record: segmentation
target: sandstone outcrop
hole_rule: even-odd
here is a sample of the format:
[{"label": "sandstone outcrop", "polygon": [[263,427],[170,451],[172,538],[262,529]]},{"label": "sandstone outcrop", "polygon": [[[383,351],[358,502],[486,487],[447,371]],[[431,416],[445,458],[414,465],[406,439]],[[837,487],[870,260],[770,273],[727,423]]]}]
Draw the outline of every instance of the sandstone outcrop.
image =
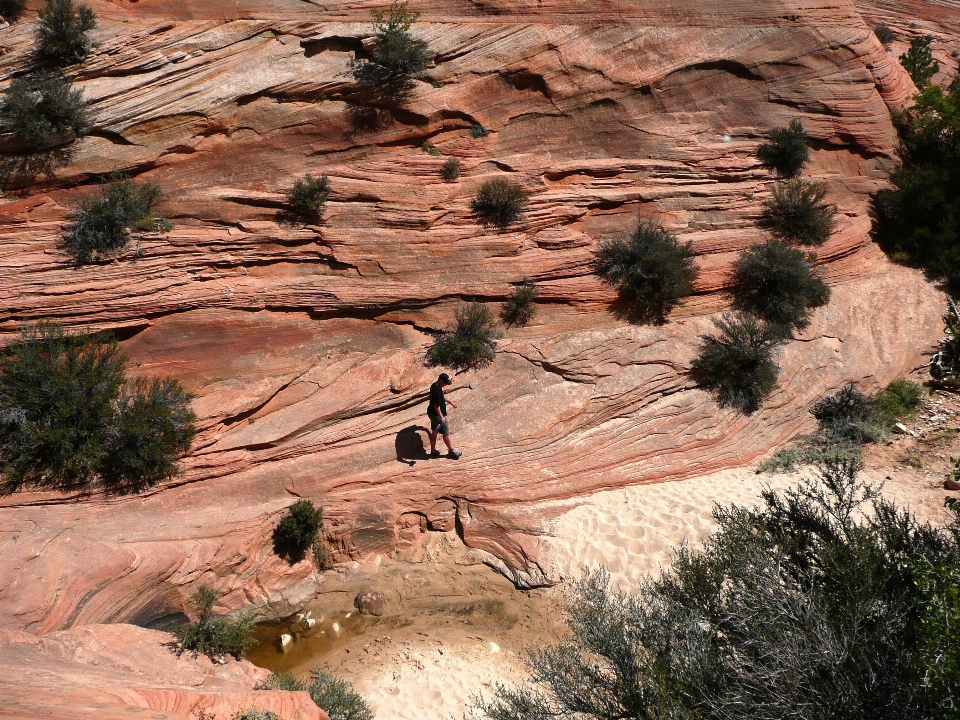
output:
[{"label": "sandstone outcrop", "polygon": [[[364,571],[429,530],[455,530],[519,585],[550,582],[540,563],[544,502],[627,484],[679,479],[747,463],[813,426],[805,408],[822,394],[852,380],[873,389],[920,365],[941,331],[941,296],[919,274],[890,264],[868,239],[870,198],[896,164],[896,137],[887,109],[909,102],[914,86],[849,0],[597,2],[413,3],[424,14],[414,29],[437,54],[409,104],[378,132],[361,132],[350,123],[348,61],[370,36],[368,4],[98,1],[98,46],[76,74],[99,116],[66,164],[28,184],[9,157],[0,214],[0,336],[9,343],[22,322],[44,319],[119,331],[137,373],[174,375],[194,391],[202,432],[178,479],[133,498],[24,493],[0,498],[0,626],[37,633],[102,622],[143,622],[189,610],[188,596],[202,582],[221,590],[224,611],[254,604],[287,614],[313,593],[318,579],[308,561],[291,566],[273,556],[268,537],[284,509],[300,496],[325,506],[325,536],[340,564]],[[755,224],[773,180],[754,155],[770,128],[800,118],[815,142],[808,174],[825,182],[840,211],[840,231],[819,253],[834,296],[802,337],[784,347],[780,387],[761,412],[749,418],[720,410],[686,378],[698,339],[725,304],[726,271],[737,252],[764,237]],[[529,328],[508,330],[493,367],[456,376],[450,395],[461,404],[451,417],[461,461],[425,459],[425,393],[436,372],[422,367],[424,350],[463,300],[502,301],[525,276],[540,283],[539,314]],[[617,318],[615,294],[592,273],[596,240],[631,227],[638,215],[655,218],[693,244],[703,271],[695,295],[663,326],[633,326]],[[158,184],[166,193],[157,211],[176,226],[170,235],[140,235],[119,259],[77,268],[57,247],[71,208],[101,175],[116,170]],[[481,228],[469,215],[469,199],[482,179],[511,175],[531,193],[527,219],[503,234]],[[281,223],[285,192],[304,172],[329,175],[333,190],[322,224]],[[4,82],[30,62],[32,20],[0,29],[0,76]],[[912,3],[950,34],[951,3]],[[456,184],[441,181],[444,157],[460,157],[464,174]],[[896,10],[878,0],[861,5],[884,19]],[[419,149],[426,140],[445,156],[433,157]],[[473,123],[489,129],[487,137],[470,137]]]}]

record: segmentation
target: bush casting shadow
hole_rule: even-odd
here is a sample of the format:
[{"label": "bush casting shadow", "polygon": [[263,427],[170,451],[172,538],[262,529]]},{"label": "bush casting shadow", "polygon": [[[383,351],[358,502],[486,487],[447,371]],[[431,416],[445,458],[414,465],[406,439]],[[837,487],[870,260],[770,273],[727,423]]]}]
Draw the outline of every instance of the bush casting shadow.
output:
[{"label": "bush casting shadow", "polygon": [[426,352],[426,364],[431,367],[438,366],[452,367],[458,370],[485,367],[494,361],[496,354],[496,342],[502,335],[485,304],[475,302],[455,310],[455,321],[453,327],[442,334]]},{"label": "bush casting shadow", "polygon": [[219,595],[206,586],[200,586],[192,596],[199,616],[197,622],[176,627],[173,631],[177,641],[178,655],[188,651],[204,654],[214,660],[228,654],[240,660],[248,647],[258,644],[257,640],[249,636],[255,625],[255,611],[251,609],[241,611],[234,621],[223,618],[213,617],[212,609]]},{"label": "bush casting shadow", "polygon": [[504,178],[496,178],[482,182],[475,196],[471,201],[470,207],[480,224],[486,227],[492,226],[502,231],[521,219],[528,202],[527,195],[520,185]]},{"label": "bush casting shadow", "polygon": [[303,560],[308,549],[317,544],[319,540],[319,532],[323,522],[323,508],[315,507],[312,501],[302,498],[289,507],[288,513],[275,528],[273,534],[273,545],[274,551],[278,556],[287,558],[291,565]]},{"label": "bush casting shadow", "polygon": [[808,138],[800,121],[795,119],[786,127],[773,128],[770,133],[770,142],[760,146],[757,155],[764,165],[774,170],[783,178],[792,178],[798,175],[809,160]]},{"label": "bush casting shadow", "polygon": [[836,206],[824,202],[828,190],[823,183],[805,181],[797,178],[774,185],[771,198],[765,203],[765,207],[760,219],[761,226],[766,228],[777,238],[784,241],[809,246],[819,246],[824,244],[836,229]]},{"label": "bush casting shadow", "polygon": [[55,71],[41,71],[34,74],[14,79],[5,93],[0,111],[0,127],[5,131],[13,134],[20,146],[14,149],[18,153],[37,153],[68,145],[86,133],[93,121],[94,115],[81,89],[74,89],[70,80]]},{"label": "bush casting shadow", "polygon": [[524,279],[521,283],[515,286],[514,291],[506,303],[502,306],[500,315],[503,322],[509,325],[520,327],[524,327],[532,320],[536,313],[535,301],[539,294],[539,289],[535,282],[529,279]]},{"label": "bush casting shadow", "polygon": [[87,4],[75,4],[70,0],[48,0],[47,4],[39,12],[38,16],[36,57],[39,62],[52,64],[60,67],[84,62],[92,46],[92,42],[86,34],[97,27],[96,15]]}]

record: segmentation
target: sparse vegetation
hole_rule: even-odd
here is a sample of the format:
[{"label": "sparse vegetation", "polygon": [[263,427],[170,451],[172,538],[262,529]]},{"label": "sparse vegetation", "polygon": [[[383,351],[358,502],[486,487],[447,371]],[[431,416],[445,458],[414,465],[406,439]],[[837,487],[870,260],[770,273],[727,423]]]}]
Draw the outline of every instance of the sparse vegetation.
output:
[{"label": "sparse vegetation", "polygon": [[929,86],[932,78],[939,70],[939,63],[934,60],[931,48],[932,37],[916,37],[911,39],[909,49],[899,57],[900,63],[911,77],[918,90],[923,90]]},{"label": "sparse vegetation", "polygon": [[874,27],[874,33],[878,40],[885,48],[889,49],[889,47],[896,39],[896,34],[891,28],[884,23],[881,22]]},{"label": "sparse vegetation", "polygon": [[244,712],[238,713],[233,720],[283,720],[277,715],[271,711],[261,710],[249,710]]},{"label": "sparse vegetation", "polygon": [[607,282],[617,288],[630,305],[630,317],[642,321],[663,322],[667,314],[685,297],[691,294],[699,272],[690,242],[682,243],[671,233],[652,221],[640,221],[636,230],[626,235],[618,235],[599,244],[597,255],[599,275]]},{"label": "sparse vegetation", "polygon": [[483,226],[493,226],[502,231],[520,219],[527,204],[528,198],[526,193],[519,184],[504,178],[495,178],[483,182],[469,206]]},{"label": "sparse vegetation", "polygon": [[26,0],[0,0],[0,17],[12,24],[18,20],[22,15],[26,7]]},{"label": "sparse vegetation", "polygon": [[772,232],[775,237],[784,241],[809,246],[818,246],[824,244],[834,232],[836,225],[836,206],[824,202],[827,192],[826,186],[821,183],[805,181],[798,178],[774,185],[772,197],[768,200],[760,223]]},{"label": "sparse vegetation", "polygon": [[446,160],[443,165],[441,170],[441,174],[444,180],[450,182],[457,180],[461,174],[461,162],[459,158],[451,157]]},{"label": "sparse vegetation", "polygon": [[414,39],[410,32],[413,23],[420,14],[408,11],[406,2],[400,3],[395,0],[390,7],[388,16],[381,10],[373,10],[373,26],[376,37],[375,47],[369,59],[356,59],[351,62],[352,73],[360,91],[361,99],[367,103],[400,104],[408,99],[415,85],[413,75],[423,71],[430,56],[430,50],[424,41]]},{"label": "sparse vegetation", "polygon": [[307,550],[319,542],[319,531],[322,526],[323,518],[323,508],[315,507],[312,501],[302,498],[289,507],[288,513],[274,529],[273,538],[274,551],[281,557],[286,557],[291,564],[301,561],[305,557]]},{"label": "sparse vegetation", "polygon": [[421,145],[421,149],[428,154],[434,157],[439,157],[442,155],[441,151],[428,141],[425,140]]},{"label": "sparse vegetation", "polygon": [[292,674],[285,672],[271,674],[266,681],[260,685],[255,689],[266,690],[303,691],[307,690],[307,684],[296,679]]},{"label": "sparse vegetation", "polygon": [[488,132],[481,124],[475,124],[470,127],[470,133],[471,137],[475,139],[486,136]]},{"label": "sparse vegetation", "polygon": [[930,364],[930,371],[932,378],[938,382],[947,383],[955,383],[960,381],[960,311],[952,300],[948,300],[948,312],[943,317],[945,325],[945,333],[940,342],[938,350],[934,355]]},{"label": "sparse vegetation", "polygon": [[781,494],[766,489],[760,508],[730,507],[713,510],[719,529],[699,550],[682,546],[658,579],[647,578],[634,596],[612,589],[605,571],[589,572],[568,591],[566,606],[570,638],[558,646],[531,651],[527,661],[531,682],[518,687],[497,686],[493,698],[478,701],[477,710],[493,720],[697,718],[703,720],[819,720],[825,718],[920,719],[952,717],[960,694],[960,583],[957,522],[947,528],[924,525],[857,478],[857,462],[833,462],[821,467],[817,477]]},{"label": "sparse vegetation", "polygon": [[174,379],[126,379],[124,369],[127,358],[114,339],[104,335],[67,335],[59,325],[43,324],[26,328],[18,341],[4,350],[0,359],[0,473],[3,493],[11,493],[29,487],[66,491],[86,490],[99,485],[110,492],[137,492],[177,473],[176,460],[188,450],[196,432],[195,416],[190,407],[191,396]]},{"label": "sparse vegetation", "polygon": [[42,71],[34,75],[17,78],[12,81],[0,107],[0,125],[4,131],[12,133],[24,142],[32,153],[72,142],[86,133],[92,123],[93,115],[88,101],[84,99],[82,90],[72,88],[70,81],[58,73]]},{"label": "sparse vegetation", "polygon": [[519,285],[515,286],[513,293],[501,310],[501,319],[507,324],[522,327],[528,324],[535,317],[536,310],[535,301],[539,293],[536,283],[529,279],[525,279]]},{"label": "sparse vegetation", "polygon": [[757,155],[766,166],[772,168],[783,178],[792,178],[798,175],[809,160],[808,136],[799,120],[794,120],[786,127],[773,128],[770,133],[770,142],[760,146]]},{"label": "sparse vegetation", "polygon": [[779,368],[773,357],[775,349],[782,340],[782,334],[779,329],[762,322],[747,313],[725,314],[714,322],[718,333],[701,336],[698,356],[691,365],[691,375],[698,386],[711,392],[720,407],[731,407],[748,416],[757,411],[764,400],[774,389],[779,375]]},{"label": "sparse vegetation", "polygon": [[327,674],[318,669],[312,672],[313,680],[307,689],[315,704],[327,713],[331,720],[373,720],[374,716],[366,702],[359,694],[354,691],[350,683]]},{"label": "sparse vegetation", "polygon": [[97,27],[96,15],[88,5],[82,3],[75,5],[72,0],[49,0],[39,12],[38,17],[39,21],[37,29],[38,57],[41,61],[48,62],[58,66],[70,65],[83,62],[91,49],[92,42],[86,34]]},{"label": "sparse vegetation", "polygon": [[482,303],[475,302],[457,309],[455,313],[455,322],[452,328],[441,335],[427,351],[426,360],[428,366],[446,366],[460,369],[484,367],[494,361],[496,354],[496,341],[502,336],[488,308]]},{"label": "sparse vegetation", "polygon": [[219,595],[206,586],[200,586],[193,597],[199,617],[196,622],[176,627],[173,632],[177,639],[179,652],[192,652],[204,654],[214,659],[227,655],[240,659],[248,647],[259,643],[249,636],[255,625],[255,612],[251,609],[240,612],[234,622],[225,618],[213,616],[213,607]]},{"label": "sparse vegetation", "polygon": [[322,217],[330,191],[330,182],[327,175],[316,178],[307,173],[303,178],[297,180],[294,184],[287,196],[287,203],[291,209],[292,214],[305,219],[313,219]]},{"label": "sparse vegetation", "polygon": [[925,270],[932,279],[945,281],[953,294],[960,293],[960,80],[955,80],[947,92],[933,84],[915,97],[913,106],[901,116],[897,124],[901,140],[902,166],[890,175],[892,188],[882,190],[877,194],[873,210],[872,236],[892,260]]},{"label": "sparse vegetation", "polygon": [[149,183],[138,183],[128,179],[117,178],[101,188],[99,196],[82,200],[74,216],[72,225],[64,241],[65,250],[81,264],[88,263],[114,256],[127,246],[129,239],[129,229],[148,218],[153,219],[151,209],[161,196],[161,188]]},{"label": "sparse vegetation", "polygon": [[741,254],[733,266],[730,290],[734,299],[733,305],[735,309],[746,311],[769,323],[787,328],[805,328],[809,323],[809,309],[825,305],[830,295],[830,290],[814,269],[816,256],[790,247],[780,242],[772,241],[765,244],[755,244]]}]

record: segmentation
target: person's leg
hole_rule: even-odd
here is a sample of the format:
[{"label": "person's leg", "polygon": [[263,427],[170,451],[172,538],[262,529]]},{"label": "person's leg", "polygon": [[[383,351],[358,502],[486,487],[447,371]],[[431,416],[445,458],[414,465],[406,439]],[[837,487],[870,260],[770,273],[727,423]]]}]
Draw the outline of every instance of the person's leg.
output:
[{"label": "person's leg", "polygon": [[439,432],[439,428],[431,428],[430,434],[430,438],[431,452],[432,453],[436,451],[436,445],[437,439]]},{"label": "person's leg", "polygon": [[452,451],[454,449],[452,444],[451,437],[449,433],[445,433],[443,436],[444,443],[445,443],[448,449]]}]

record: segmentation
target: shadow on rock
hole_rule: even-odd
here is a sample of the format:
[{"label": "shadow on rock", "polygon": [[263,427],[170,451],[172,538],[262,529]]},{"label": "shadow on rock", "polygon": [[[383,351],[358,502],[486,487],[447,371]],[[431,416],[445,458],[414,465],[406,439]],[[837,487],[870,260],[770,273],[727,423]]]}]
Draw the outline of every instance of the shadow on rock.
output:
[{"label": "shadow on rock", "polygon": [[49,179],[54,177],[54,170],[69,163],[75,151],[74,146],[66,146],[29,154],[0,154],[0,184],[9,189],[27,187],[31,185],[39,178]]},{"label": "shadow on rock", "polygon": [[397,433],[395,441],[395,445],[397,460],[411,466],[418,460],[424,460],[429,459],[423,438],[420,434],[420,430],[427,434],[427,428],[417,425],[413,425],[405,428]]}]

